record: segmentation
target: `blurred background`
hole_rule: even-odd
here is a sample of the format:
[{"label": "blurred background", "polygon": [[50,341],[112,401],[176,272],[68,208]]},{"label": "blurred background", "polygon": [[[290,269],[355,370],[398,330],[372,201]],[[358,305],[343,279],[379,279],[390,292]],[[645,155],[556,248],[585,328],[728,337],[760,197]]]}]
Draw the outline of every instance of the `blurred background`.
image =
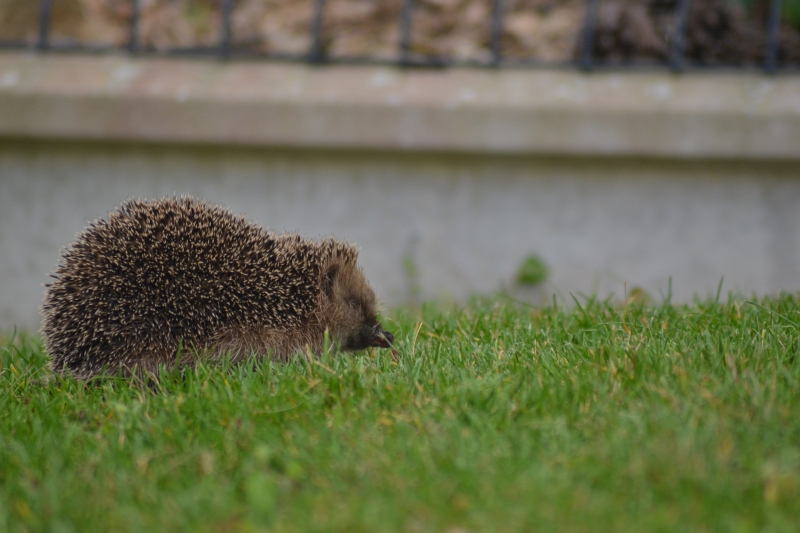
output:
[{"label": "blurred background", "polygon": [[731,293],[749,295],[798,290],[800,275],[800,0],[0,0],[0,330],[36,330],[43,289],[63,250],[82,229],[129,198],[187,194],[228,207],[275,231],[299,232],[308,237],[336,236],[359,244],[364,271],[388,306],[417,305],[424,301],[461,302],[474,295],[498,294],[539,306],[588,296],[683,301]]}]

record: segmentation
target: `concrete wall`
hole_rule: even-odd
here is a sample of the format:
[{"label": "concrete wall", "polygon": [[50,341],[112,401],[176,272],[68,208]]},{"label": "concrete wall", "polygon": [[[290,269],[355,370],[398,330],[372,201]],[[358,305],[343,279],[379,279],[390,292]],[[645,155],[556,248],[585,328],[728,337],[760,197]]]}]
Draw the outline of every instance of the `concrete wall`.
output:
[{"label": "concrete wall", "polygon": [[[43,284],[57,263],[59,253],[88,222],[102,216],[126,198],[187,194],[225,205],[275,230],[299,231],[308,236],[336,235],[359,244],[362,264],[380,296],[391,305],[429,297],[461,300],[474,293],[490,293],[510,284],[524,257],[536,253],[550,266],[551,280],[533,297],[549,300],[553,293],[569,302],[569,292],[622,296],[624,284],[642,287],[657,298],[666,293],[670,277],[675,301],[712,295],[724,275],[723,291],[763,294],[800,288],[800,85],[796,78],[725,77],[677,78],[665,73],[647,83],[671,87],[675,98],[688,98],[675,84],[705,82],[709,107],[718,111],[705,122],[685,113],[668,97],[648,116],[644,111],[594,112],[572,108],[563,111],[576,131],[595,131],[569,141],[530,134],[526,145],[510,136],[485,133],[502,125],[490,106],[474,109],[472,119],[447,116],[447,103],[411,101],[408,113],[441,112],[440,139],[408,136],[426,125],[394,116],[408,131],[392,129],[379,114],[380,142],[369,143],[369,107],[352,94],[354,116],[347,115],[338,101],[339,127],[352,122],[341,138],[325,123],[294,126],[299,140],[274,139],[281,129],[270,123],[268,135],[252,124],[242,124],[249,136],[225,139],[198,105],[195,114],[164,121],[164,128],[123,127],[112,119],[120,113],[105,78],[85,74],[96,90],[42,82],[41,61],[28,56],[0,55],[0,328],[36,329]],[[554,73],[458,71],[453,76],[479,76],[476,85],[495,83],[495,99],[512,73],[518,83],[509,85],[514,91]],[[573,85],[609,84],[635,92],[644,80],[617,75],[617,81],[574,73],[556,73],[574,77]],[[129,62],[141,72],[149,64],[122,58],[79,58],[114,72]],[[269,105],[250,95],[251,122],[271,122]],[[740,95],[738,106],[730,103],[725,114],[714,85]],[[224,78],[231,68],[270,69],[270,65],[197,65],[198,69],[218,68]],[[304,100],[294,95],[294,107],[284,102],[284,116],[305,116]],[[164,104],[164,95],[144,98],[137,106],[119,96],[136,110]],[[766,91],[771,101],[755,108],[742,107]],[[521,99],[515,105],[533,121],[542,119]],[[710,121],[729,142],[707,139]],[[75,58],[46,58],[52,69]],[[675,131],[661,131],[659,117],[666,117]],[[458,137],[458,125],[479,130]],[[224,109],[225,97],[218,95],[210,103]],[[453,82],[445,72],[434,86]],[[197,119],[195,132],[180,120]],[[192,63],[175,62],[176,70],[191,68]],[[663,107],[678,107],[674,115],[664,114]],[[705,110],[697,95],[690,105]],[[498,116],[513,117],[511,105]],[[522,119],[507,119],[523,129]],[[368,78],[385,69],[360,74]],[[417,76],[413,71],[389,76]],[[654,131],[648,138],[647,119]]]}]

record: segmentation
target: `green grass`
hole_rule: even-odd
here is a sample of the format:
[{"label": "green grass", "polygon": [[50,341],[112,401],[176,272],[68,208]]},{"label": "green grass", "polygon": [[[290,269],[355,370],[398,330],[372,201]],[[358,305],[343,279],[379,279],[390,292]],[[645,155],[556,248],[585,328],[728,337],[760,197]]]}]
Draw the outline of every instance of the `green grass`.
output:
[{"label": "green grass", "polygon": [[133,531],[364,531],[455,532],[604,531],[797,531],[800,515],[800,296],[784,296],[758,302],[700,303],[687,307],[632,305],[628,308],[590,300],[569,308],[522,309],[500,303],[476,303],[452,312],[425,306],[420,316],[397,313],[398,361],[385,351],[280,365],[265,363],[241,367],[206,366],[182,375],[163,375],[159,390],[112,379],[90,388],[70,380],[40,380],[47,362],[35,337],[20,337],[0,343],[0,531]]}]

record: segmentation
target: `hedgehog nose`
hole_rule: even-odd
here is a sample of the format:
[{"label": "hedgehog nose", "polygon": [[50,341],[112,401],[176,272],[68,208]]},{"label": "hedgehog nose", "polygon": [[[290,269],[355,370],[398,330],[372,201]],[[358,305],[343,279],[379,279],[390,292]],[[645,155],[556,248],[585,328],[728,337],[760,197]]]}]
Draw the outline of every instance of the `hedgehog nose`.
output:
[{"label": "hedgehog nose", "polygon": [[392,334],[384,330],[379,326],[375,328],[375,333],[372,345],[376,347],[389,348],[394,342],[394,338]]}]

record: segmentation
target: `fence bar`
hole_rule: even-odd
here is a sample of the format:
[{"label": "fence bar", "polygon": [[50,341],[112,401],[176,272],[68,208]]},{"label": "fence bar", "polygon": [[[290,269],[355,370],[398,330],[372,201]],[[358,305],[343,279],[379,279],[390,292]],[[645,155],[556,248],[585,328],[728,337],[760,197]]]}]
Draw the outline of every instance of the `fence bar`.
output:
[{"label": "fence bar", "polygon": [[231,29],[231,16],[235,4],[235,0],[223,0],[222,5],[219,50],[220,57],[226,59],[230,57]]},{"label": "fence bar", "polygon": [[50,20],[52,0],[41,0],[40,4],[39,23],[39,30],[38,49],[43,50],[49,48],[49,40]]},{"label": "fence bar", "polygon": [[324,0],[315,0],[310,30],[311,32],[311,48],[309,52],[309,60],[313,63],[323,62],[325,54],[323,49],[322,34],[322,28],[324,8]]},{"label": "fence bar", "polygon": [[502,60],[502,46],[503,26],[504,4],[503,0],[495,0],[493,6],[490,40],[492,56],[492,62],[495,66],[499,65]]},{"label": "fence bar", "polygon": [[409,63],[409,55],[411,40],[411,30],[414,5],[414,0],[404,0],[401,11],[400,28],[400,41],[399,46],[400,58],[399,63],[404,64]]},{"label": "fence bar", "polygon": [[583,32],[579,63],[581,69],[590,70],[593,65],[594,31],[595,31],[597,10],[599,0],[587,0],[586,14],[584,20]]},{"label": "fence bar", "polygon": [[767,47],[765,61],[765,70],[768,72],[774,72],[777,67],[778,39],[782,2],[781,0],[771,0],[768,24]]},{"label": "fence bar", "polygon": [[672,69],[677,72],[683,70],[683,66],[684,53],[683,46],[687,23],[690,0],[679,0],[676,11],[675,20],[672,37],[672,46],[670,52],[670,64]]},{"label": "fence bar", "polygon": [[140,4],[140,0],[131,0],[131,13],[129,23],[129,41],[128,48],[130,53],[134,53],[138,52],[139,45],[138,40],[138,31]]}]

